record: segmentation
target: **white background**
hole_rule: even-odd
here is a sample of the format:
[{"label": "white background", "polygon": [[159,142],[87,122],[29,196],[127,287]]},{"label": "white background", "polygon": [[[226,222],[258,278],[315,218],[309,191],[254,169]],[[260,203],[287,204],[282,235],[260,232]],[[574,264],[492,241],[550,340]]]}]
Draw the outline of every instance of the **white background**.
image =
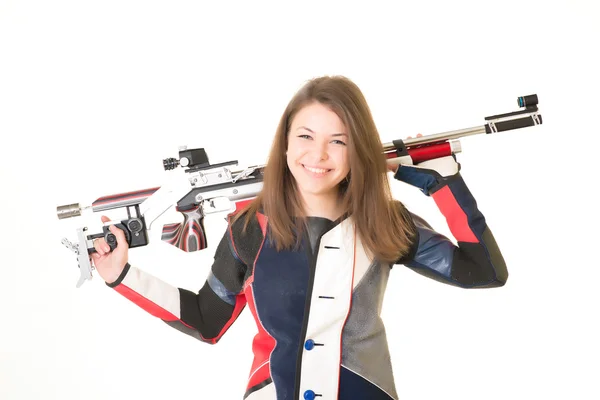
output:
[{"label": "white background", "polygon": [[[598,224],[597,200],[598,114],[600,14],[596,1],[474,1],[364,2],[225,3],[189,1],[0,1],[0,7],[0,198],[2,214],[0,296],[0,399],[239,399],[243,395],[252,359],[251,342],[257,330],[247,309],[217,346],[204,345],[156,320],[105,286],[99,277],[75,289],[78,273],[75,256],[59,243],[64,235],[74,240],[76,227],[85,225],[95,232],[101,230],[100,215],[59,221],[56,216],[57,205],[79,202],[87,205],[100,196],[162,185],[167,176],[161,165],[164,158],[177,156],[178,145],[206,148],[212,163],[237,159],[242,167],[264,162],[279,118],[291,96],[307,79],[324,74],[344,74],[356,82],[368,99],[383,141],[482,125],[486,116],[518,110],[517,96],[538,93],[543,126],[462,139],[461,171],[501,248],[511,275],[505,288],[491,290],[464,290],[441,285],[400,266],[391,275],[384,310],[398,391],[402,399],[599,399],[597,380],[600,372]],[[211,265],[214,248],[225,227],[221,217],[207,221],[209,249],[188,255],[154,239],[150,246],[130,251],[131,262],[175,285],[198,291]],[[432,199],[399,182],[393,182],[394,195],[444,233],[450,234]],[[174,210],[160,224],[179,221]],[[106,214],[119,219],[123,210]]]}]

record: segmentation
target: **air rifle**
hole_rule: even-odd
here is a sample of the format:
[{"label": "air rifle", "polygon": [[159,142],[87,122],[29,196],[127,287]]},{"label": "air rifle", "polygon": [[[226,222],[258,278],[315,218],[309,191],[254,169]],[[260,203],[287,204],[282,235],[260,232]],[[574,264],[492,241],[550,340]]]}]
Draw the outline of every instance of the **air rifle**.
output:
[{"label": "air rifle", "polygon": [[[80,277],[76,286],[80,287],[86,280],[91,280],[93,268],[90,255],[95,252],[93,241],[97,238],[105,238],[112,251],[117,247],[116,237],[108,230],[111,223],[123,230],[130,248],[145,246],[150,242],[148,232],[155,221],[172,206],[183,215],[183,222],[163,225],[161,240],[187,252],[194,252],[208,247],[204,227],[204,217],[211,214],[231,213],[244,207],[255,198],[262,189],[264,164],[239,169],[237,160],[215,164],[211,164],[204,148],[188,149],[184,146],[179,148],[179,158],[168,158],[163,160],[164,170],[169,171],[165,184],[159,187],[100,197],[89,206],[82,206],[78,203],[57,206],[58,219],[63,219],[81,216],[84,211],[100,212],[124,207],[127,211],[127,219],[106,222],[101,233],[89,234],[87,226],[76,229],[77,239],[74,243],[65,238],[61,242],[76,254],[80,271]],[[421,162],[462,152],[459,138],[478,134],[488,134],[534,126],[542,124],[542,118],[538,111],[538,97],[534,94],[517,98],[520,110],[513,112],[486,117],[484,125],[402,140],[397,140],[383,144],[385,156],[389,164],[415,165]]]}]

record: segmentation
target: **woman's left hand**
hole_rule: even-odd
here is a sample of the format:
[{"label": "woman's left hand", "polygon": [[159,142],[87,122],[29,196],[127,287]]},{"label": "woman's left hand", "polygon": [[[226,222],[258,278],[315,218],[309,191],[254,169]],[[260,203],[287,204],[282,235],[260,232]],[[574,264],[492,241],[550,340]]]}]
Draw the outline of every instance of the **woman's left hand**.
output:
[{"label": "woman's left hand", "polygon": [[[387,166],[388,170],[394,173],[396,173],[400,165],[396,164],[392,164],[388,163]],[[419,133],[416,137],[422,137],[423,135]],[[407,139],[411,139],[412,137],[413,136],[408,136]]]}]

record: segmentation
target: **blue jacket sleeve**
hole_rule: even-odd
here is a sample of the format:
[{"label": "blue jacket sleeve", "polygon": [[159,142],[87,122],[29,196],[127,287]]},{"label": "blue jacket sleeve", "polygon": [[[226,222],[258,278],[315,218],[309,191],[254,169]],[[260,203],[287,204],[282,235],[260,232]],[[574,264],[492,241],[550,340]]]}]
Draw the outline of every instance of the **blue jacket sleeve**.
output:
[{"label": "blue jacket sleeve", "polygon": [[401,261],[403,265],[420,274],[444,283],[464,288],[490,288],[503,286],[507,282],[508,272],[504,259],[488,225],[475,200],[459,173],[443,180],[444,184],[430,194],[445,218],[458,246],[443,235],[437,232],[422,218],[412,213],[411,214],[417,233],[413,250],[407,259]]}]

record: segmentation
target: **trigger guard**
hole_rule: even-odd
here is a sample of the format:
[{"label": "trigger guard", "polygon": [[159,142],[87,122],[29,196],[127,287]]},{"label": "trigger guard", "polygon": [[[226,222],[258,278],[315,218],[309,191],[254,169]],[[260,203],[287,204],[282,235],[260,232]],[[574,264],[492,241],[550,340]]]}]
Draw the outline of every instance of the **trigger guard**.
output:
[{"label": "trigger guard", "polygon": [[212,199],[208,200],[204,200],[202,209],[205,214],[219,213],[222,212],[230,212],[235,209],[235,203],[230,200],[226,197],[219,197]]}]

